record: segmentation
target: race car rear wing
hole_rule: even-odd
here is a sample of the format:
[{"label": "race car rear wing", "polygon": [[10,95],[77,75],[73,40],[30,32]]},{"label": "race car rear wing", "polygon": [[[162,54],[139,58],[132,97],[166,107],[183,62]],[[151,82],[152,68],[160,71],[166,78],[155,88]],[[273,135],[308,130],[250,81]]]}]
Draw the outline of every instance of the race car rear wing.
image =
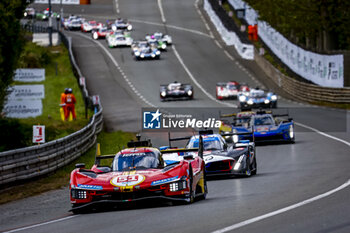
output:
[{"label": "race car rear wing", "polygon": [[[170,149],[160,150],[160,151],[162,154],[167,153],[171,153],[188,152],[198,152],[198,157],[199,155],[202,159],[203,157],[203,153],[204,149],[203,144],[203,140],[202,136],[199,136],[199,147],[197,148],[184,148]],[[169,134],[169,142],[170,144],[170,140],[176,141],[177,140],[185,140],[185,136],[184,138],[180,138],[170,139],[170,132]],[[187,138],[189,139],[191,137],[186,137],[187,140]]]}]

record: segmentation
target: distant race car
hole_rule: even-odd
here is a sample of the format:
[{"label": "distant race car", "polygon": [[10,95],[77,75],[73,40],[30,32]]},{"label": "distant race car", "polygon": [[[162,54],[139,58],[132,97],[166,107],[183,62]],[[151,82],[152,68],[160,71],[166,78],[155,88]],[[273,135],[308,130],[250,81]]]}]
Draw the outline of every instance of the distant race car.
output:
[{"label": "distant race car", "polygon": [[28,8],[26,8],[24,12],[24,18],[31,19],[35,18],[35,9],[30,7]]},{"label": "distant race car", "polygon": [[106,38],[108,46],[111,48],[116,47],[127,46],[131,46],[133,42],[133,40],[130,36],[126,36],[123,34],[114,32],[111,34],[107,34]]},{"label": "distant race car", "polygon": [[132,50],[132,53],[136,60],[153,59],[159,59],[161,54],[161,52],[154,46],[153,46],[146,41],[136,41],[138,42],[134,42],[131,46]]},{"label": "distant race car", "polygon": [[145,38],[147,39],[145,40],[153,39],[157,39],[155,40],[160,41],[162,42],[167,44],[165,45],[171,45],[172,43],[172,37],[168,35],[164,34],[160,32],[156,32],[152,34],[147,34]]},{"label": "distant race car", "polygon": [[250,89],[249,95],[241,94],[238,96],[239,104],[240,108],[242,109],[261,108],[259,107],[266,108],[277,108],[277,95],[271,92],[265,92],[265,91],[258,88],[254,89]]},{"label": "distant race car", "polygon": [[[231,122],[227,121],[223,121],[220,131],[221,134],[232,133],[241,133],[254,131],[254,139],[256,143],[265,142],[285,142],[294,143],[295,141],[294,123],[292,118],[289,118],[289,114],[274,114],[270,111],[266,111],[260,110],[261,111],[254,112],[250,111],[237,113],[238,114],[225,115],[221,117],[233,117],[233,120]],[[243,140],[245,139],[252,140],[252,136],[245,136],[243,135],[238,137]]]},{"label": "distant race car", "polygon": [[238,92],[239,88],[239,83],[235,81],[231,81],[229,82],[220,82],[216,84],[216,98],[220,100],[225,99],[237,99]]},{"label": "distant race car", "polygon": [[[202,137],[203,143],[203,156],[205,163],[206,176],[213,176],[224,175],[249,176],[257,174],[257,165],[255,147],[255,143],[248,140],[235,141],[237,142],[229,146],[220,134],[214,134],[212,130],[199,131],[199,135],[190,137],[174,138],[169,138],[169,146],[171,146],[171,141],[184,140],[188,140],[186,147],[187,149],[198,148],[199,138]],[[167,155],[164,159],[168,164],[176,161],[177,157],[171,157]],[[231,137],[238,135],[230,134]],[[244,133],[247,135],[251,135],[251,133]]]},{"label": "distant race car", "polygon": [[92,33],[92,37],[95,41],[96,40],[103,38],[106,38],[106,36],[113,33],[113,32],[109,30],[105,27],[101,28],[100,28],[96,30],[92,30],[91,33]]},{"label": "distant race car", "polygon": [[176,80],[175,82],[165,85],[161,85],[160,88],[160,97],[161,101],[163,101],[173,99],[193,99],[194,93],[192,85],[179,83]]},{"label": "distant race car", "polygon": [[[49,8],[45,9],[43,12],[39,12],[35,14],[35,18],[38,20],[48,20],[50,11],[49,12]],[[51,10],[51,17],[54,18],[58,19],[60,18],[60,14],[55,12],[52,12]]]},{"label": "distant race car", "polygon": [[[205,199],[207,193],[207,189],[205,173],[205,165],[202,156],[202,146],[194,149],[180,149],[160,151],[160,150],[151,146],[150,141],[132,141],[128,143],[127,149],[123,149],[115,155],[97,156],[94,164],[91,169],[86,169],[84,164],[77,164],[75,169],[71,172],[70,181],[70,197],[73,213],[81,213],[99,205],[100,204],[109,203],[110,205],[122,203],[154,199],[165,200],[176,202],[192,203],[195,199]],[[197,151],[199,156],[188,155],[182,160],[168,165],[164,162],[163,155],[169,153],[187,153]],[[100,165],[100,160],[113,159],[111,166],[104,166]]]},{"label": "distant race car", "polygon": [[63,19],[62,20],[62,26],[63,26],[65,30],[81,30],[81,24],[85,21],[82,17],[72,15],[67,18]]},{"label": "distant race car", "polygon": [[250,89],[248,85],[244,83],[240,83],[239,86],[237,97],[238,96],[242,95],[249,96],[250,90]]},{"label": "distant race car", "polygon": [[165,42],[159,41],[153,38],[149,38],[151,39],[147,40],[150,45],[155,47],[160,50],[165,51],[166,51],[167,47],[167,44]]},{"label": "distant race car", "polygon": [[95,21],[86,21],[81,24],[81,31],[84,32],[91,32],[92,30],[96,30],[103,27],[103,23],[98,23]]},{"label": "distant race car", "polygon": [[132,28],[132,24],[131,24],[125,19],[123,19],[119,18],[114,21],[114,22],[110,20],[107,22],[107,26],[108,24],[109,26],[113,31],[122,30],[126,30],[131,31],[133,27]]}]

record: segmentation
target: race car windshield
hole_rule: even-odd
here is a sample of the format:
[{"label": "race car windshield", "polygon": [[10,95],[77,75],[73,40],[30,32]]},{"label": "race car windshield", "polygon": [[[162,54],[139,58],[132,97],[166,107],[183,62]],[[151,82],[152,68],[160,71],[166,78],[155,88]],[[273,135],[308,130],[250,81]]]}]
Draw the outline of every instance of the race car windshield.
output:
[{"label": "race car windshield", "polygon": [[122,171],[135,170],[133,169],[140,170],[154,168],[158,168],[160,164],[159,155],[153,152],[131,153],[127,153],[123,154],[119,152],[115,157],[113,163],[113,171]]},{"label": "race car windshield", "polygon": [[[220,144],[219,140],[213,139],[204,139],[203,142],[204,150],[221,150],[223,149],[221,143]],[[188,143],[187,148],[198,148],[199,146],[199,140],[197,139],[193,140],[192,140]]]},{"label": "race car windshield", "polygon": [[227,88],[231,90],[235,90],[238,88],[236,86],[232,84],[228,84],[227,87]]},{"label": "race car windshield", "polygon": [[273,119],[271,118],[273,117],[267,116],[263,117],[258,117],[254,119],[254,125],[258,126],[261,125],[273,125],[274,123]]}]

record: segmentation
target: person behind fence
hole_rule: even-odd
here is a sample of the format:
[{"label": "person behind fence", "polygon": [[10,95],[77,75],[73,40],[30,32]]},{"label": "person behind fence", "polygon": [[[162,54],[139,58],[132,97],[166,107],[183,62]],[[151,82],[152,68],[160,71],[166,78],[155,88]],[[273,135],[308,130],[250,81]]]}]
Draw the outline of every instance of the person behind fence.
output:
[{"label": "person behind fence", "polygon": [[69,118],[70,113],[72,113],[73,119],[76,120],[75,106],[76,100],[76,99],[71,88],[69,88],[65,98],[66,109],[65,120],[67,121]]},{"label": "person behind fence", "polygon": [[60,103],[61,109],[60,111],[62,119],[63,120],[65,119],[66,111],[66,105],[65,100],[67,93],[68,95],[68,89],[70,88],[65,88],[64,92],[62,93],[61,94]]}]

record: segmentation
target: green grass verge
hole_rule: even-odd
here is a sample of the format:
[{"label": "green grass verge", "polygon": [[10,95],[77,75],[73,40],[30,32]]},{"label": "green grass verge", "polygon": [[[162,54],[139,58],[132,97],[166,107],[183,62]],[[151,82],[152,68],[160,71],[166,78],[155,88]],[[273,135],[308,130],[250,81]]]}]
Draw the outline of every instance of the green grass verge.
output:
[{"label": "green grass verge", "polygon": [[[67,203],[68,201],[68,186],[70,177],[70,173],[75,167],[75,163],[85,163],[87,168],[89,168],[94,164],[96,148],[92,147],[90,150],[70,164],[63,167],[51,174],[46,177],[23,184],[12,187],[6,188],[0,191],[0,205],[5,203],[40,194],[44,192],[57,189],[67,185]],[[126,146],[127,142],[131,140],[131,139],[135,140],[135,134],[122,132],[120,131],[109,133],[102,131],[98,136],[97,141],[101,146],[101,154],[113,154],[117,152],[122,148]]]}]

